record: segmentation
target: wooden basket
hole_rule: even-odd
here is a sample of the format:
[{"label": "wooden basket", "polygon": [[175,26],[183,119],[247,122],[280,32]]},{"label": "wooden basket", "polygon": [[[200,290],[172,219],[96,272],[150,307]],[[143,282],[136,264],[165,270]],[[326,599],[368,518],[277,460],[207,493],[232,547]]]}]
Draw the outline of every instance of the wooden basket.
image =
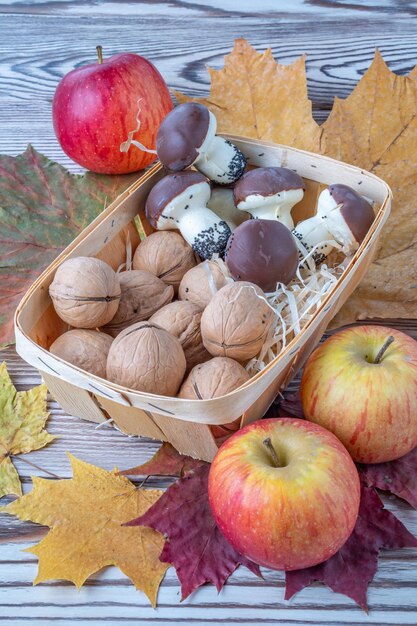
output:
[{"label": "wooden basket", "polygon": [[154,231],[146,220],[144,209],[146,198],[151,188],[164,174],[160,164],[156,165],[120,196],[69,245],[30,288],[18,306],[15,317],[16,349],[25,360],[40,371],[52,395],[68,413],[98,423],[112,418],[115,425],[126,434],[145,436],[170,442],[182,453],[210,461],[218,449],[208,425],[222,425],[241,417],[241,426],[262,416],[274,399],[301,367],[321,338],[328,324],[363,277],[376,252],[380,232],[389,214],[392,194],[387,184],[373,174],[329,158],[287,147],[233,136],[227,137],[246,154],[252,166],[282,166],[295,170],[306,181],[306,192],[303,200],[293,211],[295,221],[314,215],[318,194],[324,186],[334,183],[345,183],[376,203],[378,210],[372,228],[334,287],[326,296],[315,315],[277,358],[237,390],[224,396],[208,400],[190,400],[149,394],[128,389],[95,376],[65,362],[48,351],[49,346],[68,327],[56,314],[47,290],[57,268],[65,259],[78,256],[96,256],[117,269],[125,260],[126,242],[129,238],[133,248],[141,242],[135,222],[138,214],[146,235]]}]

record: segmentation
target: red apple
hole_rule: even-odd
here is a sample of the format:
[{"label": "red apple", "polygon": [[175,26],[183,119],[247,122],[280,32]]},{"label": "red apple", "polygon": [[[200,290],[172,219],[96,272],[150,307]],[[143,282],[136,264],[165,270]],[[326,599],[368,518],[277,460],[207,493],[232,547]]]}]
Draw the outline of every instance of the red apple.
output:
[{"label": "red apple", "polygon": [[103,61],[99,50],[99,62],[78,68],[68,73],[58,85],[53,102],[53,121],[55,133],[62,148],[69,157],[82,166],[95,172],[105,174],[122,174],[136,171],[143,168],[156,159],[156,154],[149,153],[132,144],[126,152],[121,151],[121,143],[128,141],[129,133],[138,128],[138,118],[140,122],[140,129],[133,134],[133,139],[139,142],[148,149],[155,149],[157,131],[161,122],[173,107],[167,86],[157,69],[145,58],[133,53],[123,53],[115,55]]},{"label": "red apple", "polygon": [[360,485],[357,470],[347,451],[334,435],[317,425],[296,418],[273,418],[254,422],[231,436],[219,450],[214,459],[209,474],[209,501],[217,524],[230,543],[240,552],[257,563],[275,569],[293,570],[308,567],[324,561],[338,551],[352,532],[358,513],[360,497]]},{"label": "red apple", "polygon": [[417,342],[402,332],[381,326],[354,326],[337,333],[325,341],[310,357],[305,367],[301,384],[301,400],[306,418],[328,429],[336,435],[348,450],[355,461],[366,463],[378,463],[396,459],[404,455],[417,445]]}]

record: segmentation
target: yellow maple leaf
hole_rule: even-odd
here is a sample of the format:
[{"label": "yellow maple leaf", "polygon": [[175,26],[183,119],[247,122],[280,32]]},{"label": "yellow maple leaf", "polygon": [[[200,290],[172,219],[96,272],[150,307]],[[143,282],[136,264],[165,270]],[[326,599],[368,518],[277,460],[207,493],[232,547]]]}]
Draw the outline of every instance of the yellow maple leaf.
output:
[{"label": "yellow maple leaf", "polygon": [[305,70],[305,56],[301,57],[289,66],[280,65],[274,59],[270,48],[263,53],[259,53],[244,39],[236,39],[233,51],[226,56],[224,69],[219,71],[209,68],[211,83],[209,98],[191,98],[174,90],[174,93],[179,102],[194,101],[204,104],[215,114],[218,122],[218,132],[241,135],[294,146],[301,149],[314,150],[318,144],[319,127],[312,117],[312,105],[308,97]]},{"label": "yellow maple leaf", "polygon": [[114,565],[130,578],[136,587],[144,592],[155,607],[159,585],[169,565],[158,560],[165,541],[164,536],[150,528],[140,527],[124,527],[124,523],[144,514],[159,498],[163,492],[159,490],[138,489],[125,477],[89,464],[69,455],[73,472],[73,479],[54,481],[33,477],[33,491],[3,508],[4,512],[50,527],[50,531],[40,543],[26,550],[38,556],[39,562],[38,574],[33,584],[52,579],[62,579],[72,581],[79,589],[88,577],[105,566]]},{"label": "yellow maple leaf", "polygon": [[392,213],[382,233],[379,250],[376,258],[359,286],[332,323],[334,327],[368,317],[397,317],[408,318],[415,317],[417,306],[416,276],[417,272],[417,205],[416,201],[417,167],[417,81],[411,76],[399,76],[391,72],[377,50],[373,62],[352,93],[344,100],[336,99],[328,119],[322,126],[320,148],[322,153],[369,170],[386,181],[392,188],[394,197]]},{"label": "yellow maple leaf", "polygon": [[55,438],[46,431],[44,427],[49,415],[46,409],[47,387],[43,384],[26,391],[17,392],[8,374],[5,361],[0,366],[0,497],[10,494],[22,495],[22,491],[19,476],[11,460],[10,456],[26,453],[43,447]]}]

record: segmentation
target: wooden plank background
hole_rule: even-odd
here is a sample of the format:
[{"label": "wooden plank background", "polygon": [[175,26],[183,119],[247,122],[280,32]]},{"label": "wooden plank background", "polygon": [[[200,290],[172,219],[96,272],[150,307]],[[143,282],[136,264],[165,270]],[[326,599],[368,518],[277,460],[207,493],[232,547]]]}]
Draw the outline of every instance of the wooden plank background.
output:
[{"label": "wooden plank background", "polygon": [[[76,0],[0,0],[0,152],[17,155],[30,142],[39,150],[76,172],[82,171],[63,154],[54,137],[51,120],[51,101],[59,78],[74,67],[94,60],[96,44],[103,44],[105,55],[127,50],[142,54],[154,62],[170,86],[196,95],[208,91],[206,64],[219,69],[235,38],[245,36],[259,51],[271,46],[276,59],[287,64],[306,51],[309,92],[317,121],[325,120],[335,96],[346,97],[366,69],[377,45],[392,69],[404,75],[417,64],[417,2],[396,0],[193,0],[102,1]],[[281,573],[266,571],[264,583],[242,568],[235,573],[219,596],[213,586],[204,587],[181,604],[178,581],[170,569],[159,593],[158,610],[151,609],[147,601],[115,567],[94,576],[80,592],[67,583],[58,581],[33,587],[37,559],[21,550],[39,540],[46,530],[2,515],[0,519],[0,624],[44,626],[52,621],[64,626],[76,623],[92,626],[130,624],[230,624],[296,625],[417,624],[417,551],[407,550],[387,552],[381,556],[379,570],[369,592],[370,615],[366,615],[352,601],[317,584],[303,591],[290,602],[283,601],[284,579]],[[129,438],[109,427],[99,428],[65,414],[52,400],[49,431],[60,436],[50,447],[15,460],[26,493],[30,488],[30,475],[70,477],[70,470],[65,451],[106,468],[131,466],[147,460],[159,445],[151,440]],[[18,390],[40,383],[38,373],[20,360],[12,349],[2,352]],[[417,513],[394,497],[385,497],[386,506],[396,514],[412,532],[417,533]],[[393,321],[393,325],[417,337],[417,322]],[[148,485],[165,487],[168,482],[152,480]]]}]

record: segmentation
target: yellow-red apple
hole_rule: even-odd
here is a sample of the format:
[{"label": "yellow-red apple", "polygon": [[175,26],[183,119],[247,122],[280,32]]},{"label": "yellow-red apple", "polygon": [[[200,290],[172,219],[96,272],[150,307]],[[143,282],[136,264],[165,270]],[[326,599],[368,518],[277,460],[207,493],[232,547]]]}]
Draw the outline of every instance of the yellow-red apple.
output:
[{"label": "yellow-red apple", "polygon": [[255,562],[274,569],[294,570],[311,566],[326,560],[338,551],[350,535],[357,519],[360,497],[360,483],[356,468],[348,452],[333,434],[319,426],[297,418],[273,418],[254,422],[232,435],[220,448],[211,465],[209,476],[209,500],[214,517],[222,533],[237,550]]},{"label": "yellow-red apple", "polygon": [[328,339],[312,353],[305,367],[301,384],[301,401],[306,418],[326,428],[335,434],[348,450],[355,461],[366,463],[378,463],[396,459],[404,455],[417,445],[417,342],[402,332],[382,326],[368,325],[348,328],[337,333]]},{"label": "yellow-red apple", "polygon": [[135,144],[127,145],[129,137],[148,149],[155,149],[157,132],[161,122],[173,107],[168,88],[159,72],[148,60],[134,53],[122,53],[103,60],[100,46],[98,62],[75,69],[67,74],[58,85],[53,102],[53,125],[58,140],[62,148],[69,157],[84,167],[98,173],[109,174],[122,174],[140,170],[156,159],[156,154],[144,151]]}]

